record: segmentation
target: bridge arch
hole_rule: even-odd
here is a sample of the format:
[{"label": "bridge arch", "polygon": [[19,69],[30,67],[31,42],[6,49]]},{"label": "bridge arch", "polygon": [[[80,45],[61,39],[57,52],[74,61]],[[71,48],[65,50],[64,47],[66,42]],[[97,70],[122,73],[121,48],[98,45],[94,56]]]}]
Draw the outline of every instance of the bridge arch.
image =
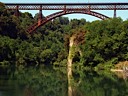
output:
[{"label": "bridge arch", "polygon": [[57,17],[61,17],[59,16],[70,14],[77,13],[86,14],[94,16],[103,20],[109,18],[109,17],[100,13],[92,11],[84,10],[62,10],[64,11],[60,11],[49,15],[35,23],[26,30],[30,33],[31,33],[41,26],[42,26],[48,22],[49,21],[56,18]]}]

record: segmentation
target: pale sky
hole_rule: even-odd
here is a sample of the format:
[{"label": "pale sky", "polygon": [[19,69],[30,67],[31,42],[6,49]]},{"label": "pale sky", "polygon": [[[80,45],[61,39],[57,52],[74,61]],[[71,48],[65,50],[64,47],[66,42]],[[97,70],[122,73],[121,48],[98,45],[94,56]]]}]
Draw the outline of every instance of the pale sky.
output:
[{"label": "pale sky", "polygon": [[[106,2],[127,2],[128,4],[128,0],[0,0],[0,2],[7,3],[86,3],[91,2],[89,3],[95,2],[99,3]],[[88,21],[99,20],[99,19],[93,16],[84,14],[71,14],[69,15],[64,15],[64,17],[69,17],[69,19],[75,19],[73,18],[79,19],[83,18],[87,20]],[[117,17],[120,17],[124,20],[128,19],[128,10],[123,11],[125,10],[119,11],[118,9],[117,13]],[[104,10],[102,11],[96,11],[100,13],[101,13],[110,17],[113,17],[113,13],[115,12],[106,10]],[[56,12],[54,11],[43,11],[43,15],[46,16],[50,14]],[[31,11],[26,10],[21,12],[27,12],[25,11],[29,12],[34,15],[36,13],[38,13],[38,11]]]}]

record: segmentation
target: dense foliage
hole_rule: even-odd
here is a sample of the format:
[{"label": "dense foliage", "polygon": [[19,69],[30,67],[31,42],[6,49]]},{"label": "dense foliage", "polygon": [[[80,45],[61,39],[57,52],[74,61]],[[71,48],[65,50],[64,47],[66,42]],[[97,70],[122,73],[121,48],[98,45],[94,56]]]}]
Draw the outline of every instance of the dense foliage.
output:
[{"label": "dense foliage", "polygon": [[98,20],[99,21],[88,22],[87,23],[85,19],[78,20],[76,19],[70,20],[66,17],[59,17],[51,21],[37,30],[34,34],[29,34],[25,31],[29,26],[35,22],[37,22],[37,18],[38,14],[37,14],[33,17],[30,13],[26,12],[24,13],[20,12],[20,17],[16,17],[13,15],[15,11],[8,11],[4,6],[4,4],[0,3],[0,66],[3,68],[8,68],[8,69],[12,68],[11,70],[21,66],[27,67],[28,66],[35,66],[37,67],[43,64],[43,65],[47,65],[66,66],[68,51],[69,37],[74,34],[79,33],[83,31],[86,31],[85,38],[85,42],[79,45],[83,55],[80,58],[77,52],[75,57],[77,61],[77,57],[78,58],[81,65],[85,67],[86,66],[92,67],[99,66],[103,68],[104,67],[111,67],[113,63],[114,64],[118,63],[119,61],[123,61],[128,60],[128,20],[123,21],[121,18],[118,18],[110,19],[102,21]]},{"label": "dense foliage", "polygon": [[[0,94],[10,95],[11,94],[14,96],[18,96],[19,94],[25,96],[58,96],[67,96],[68,91],[67,88],[70,84],[68,85],[67,75],[66,75],[68,71],[66,66],[67,64],[67,59],[69,54],[69,50],[72,49],[71,58],[73,62],[72,74],[71,81],[72,79],[73,96],[80,96],[84,95],[89,96],[124,96],[128,93],[127,89],[128,83],[123,81],[115,76],[106,72],[108,71],[102,72],[98,71],[98,73],[89,71],[93,68],[98,69],[110,69],[116,64],[121,61],[128,61],[128,20],[123,21],[121,18],[113,18],[102,21],[103,20],[92,21],[94,22],[88,22],[84,19],[79,20],[75,19],[70,20],[66,17],[59,17],[49,22],[40,28],[38,28],[33,34],[29,34],[25,31],[28,27],[38,20],[38,13],[33,17],[31,13],[26,12],[24,13],[20,12],[20,16],[18,17],[14,16],[14,10],[6,10],[4,4],[0,3],[0,90],[10,90],[10,92],[4,92]],[[70,37],[74,37],[75,38],[73,42],[74,44],[72,48],[69,48],[69,43]],[[124,79],[125,79],[125,75],[122,75]]]},{"label": "dense foliage", "polygon": [[113,63],[114,64],[118,63],[120,61],[124,61],[128,60],[128,20],[124,21],[120,18],[115,18],[111,19],[102,21],[96,21],[89,23],[91,24],[85,25],[86,30],[88,30],[88,31],[85,38],[85,44],[83,46],[83,52],[84,54],[83,59],[84,65],[93,66],[97,66],[98,64],[105,67],[111,67]]}]

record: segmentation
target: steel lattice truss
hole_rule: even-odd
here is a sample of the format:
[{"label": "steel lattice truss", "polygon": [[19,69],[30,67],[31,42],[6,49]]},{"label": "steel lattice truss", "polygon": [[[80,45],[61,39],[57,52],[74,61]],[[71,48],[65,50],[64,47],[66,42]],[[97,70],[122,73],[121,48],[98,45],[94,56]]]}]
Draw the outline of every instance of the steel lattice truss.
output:
[{"label": "steel lattice truss", "polygon": [[[103,20],[107,18],[109,18],[109,17],[104,15],[97,12],[94,12],[94,10],[114,10],[114,17],[116,17],[116,10],[128,10],[128,3],[17,3],[19,4],[11,3],[6,3],[5,6],[8,10],[16,10],[15,15],[18,16],[19,16],[19,15],[18,11],[21,10],[39,10],[39,18],[38,22],[35,23],[26,30],[30,33],[34,31],[39,27],[43,25],[49,21],[55,18],[66,14],[79,13],[91,15],[99,18]],[[58,10],[60,11],[49,15],[42,19],[42,10]]]},{"label": "steel lattice truss", "polygon": [[17,3],[19,4],[11,3],[5,3],[7,9],[12,9],[10,10],[15,9],[16,9],[18,5],[18,9],[21,10],[40,10],[40,8],[43,10],[65,10],[63,9],[70,10],[83,10],[87,9],[94,10],[115,10],[113,9],[120,10],[128,10],[128,3]]}]

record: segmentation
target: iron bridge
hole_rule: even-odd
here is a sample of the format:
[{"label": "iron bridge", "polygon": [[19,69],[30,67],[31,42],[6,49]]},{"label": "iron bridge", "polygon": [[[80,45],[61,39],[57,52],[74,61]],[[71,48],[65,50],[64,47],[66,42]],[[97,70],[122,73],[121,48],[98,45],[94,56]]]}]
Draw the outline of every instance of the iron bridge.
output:
[{"label": "iron bridge", "polygon": [[[107,16],[97,12],[94,11],[97,10],[113,10],[114,12],[113,18],[114,17],[116,17],[116,10],[128,10],[128,2],[124,2],[122,3],[5,3],[5,7],[9,10],[15,10],[15,16],[19,16],[19,10],[39,10],[39,13],[38,22],[35,23],[28,28],[27,31],[30,33],[34,31],[38,28],[46,23],[51,20],[55,18],[63,15],[77,13],[86,14],[94,16],[103,20],[107,18],[111,18]],[[47,16],[44,18],[42,18],[42,10],[58,10],[58,12],[56,12]]]}]

